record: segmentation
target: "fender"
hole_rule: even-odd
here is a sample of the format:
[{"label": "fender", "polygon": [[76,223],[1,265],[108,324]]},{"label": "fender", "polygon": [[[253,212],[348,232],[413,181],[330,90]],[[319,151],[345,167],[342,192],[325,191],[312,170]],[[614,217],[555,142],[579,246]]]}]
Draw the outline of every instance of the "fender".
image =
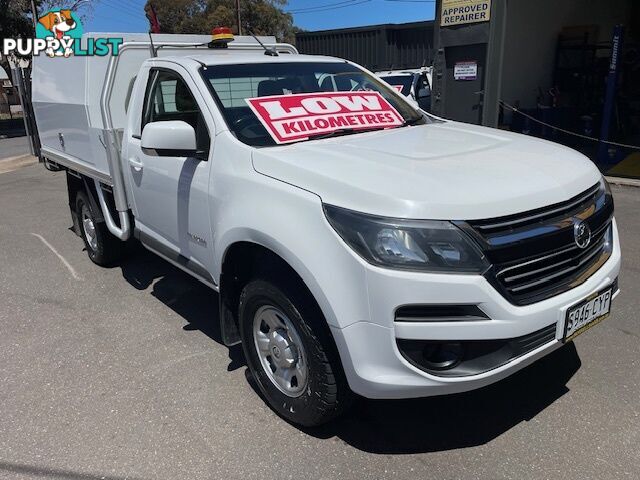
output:
[{"label": "fender", "polygon": [[216,252],[224,252],[215,260],[220,270],[218,277],[218,284],[220,288],[220,298],[219,307],[221,336],[224,344],[230,346],[240,343],[240,339],[233,307],[227,302],[228,298],[224,290],[228,280],[224,278],[223,266],[229,251],[233,246],[242,243],[252,244],[261,247],[280,259],[300,277],[318,304],[329,326],[337,326],[336,315],[330,303],[315,278],[298,256],[276,239],[262,232],[249,228],[238,228],[226,233],[221,242],[225,247],[216,248]]}]

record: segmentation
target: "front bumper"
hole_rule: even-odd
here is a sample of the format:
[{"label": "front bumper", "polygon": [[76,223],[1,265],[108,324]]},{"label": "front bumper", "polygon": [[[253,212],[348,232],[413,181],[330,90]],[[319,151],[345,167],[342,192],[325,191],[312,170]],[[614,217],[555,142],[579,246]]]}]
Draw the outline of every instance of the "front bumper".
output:
[{"label": "front bumper", "polygon": [[[352,323],[344,328],[331,327],[350,386],[356,393],[369,398],[406,398],[428,396],[467,391],[487,385],[506,377],[560,347],[565,313],[568,308],[593,293],[613,283],[619,274],[621,258],[617,226],[613,220],[614,247],[610,259],[582,285],[554,297],[526,306],[516,306],[510,303],[481,276],[430,274],[396,271],[366,265],[370,319]],[[555,338],[493,369],[474,375],[449,377],[430,374],[411,364],[399,351],[396,340],[446,340],[451,341],[513,339],[544,329],[551,325],[557,326]],[[416,304],[441,305],[475,304],[488,316],[488,320],[425,322],[393,322],[397,307]]]}]

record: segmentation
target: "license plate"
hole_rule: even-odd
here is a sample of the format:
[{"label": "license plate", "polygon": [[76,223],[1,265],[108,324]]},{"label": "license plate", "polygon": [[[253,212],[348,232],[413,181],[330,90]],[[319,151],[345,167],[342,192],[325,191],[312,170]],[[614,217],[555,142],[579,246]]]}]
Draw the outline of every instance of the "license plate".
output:
[{"label": "license plate", "polygon": [[563,342],[569,341],[585,331],[599,323],[609,315],[613,291],[613,287],[611,286],[593,295],[576,305],[568,309],[566,313]]}]

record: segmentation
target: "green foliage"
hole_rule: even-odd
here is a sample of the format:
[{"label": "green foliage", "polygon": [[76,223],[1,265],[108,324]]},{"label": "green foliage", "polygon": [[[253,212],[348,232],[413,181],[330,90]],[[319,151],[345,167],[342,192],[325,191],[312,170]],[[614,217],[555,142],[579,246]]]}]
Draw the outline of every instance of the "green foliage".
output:
[{"label": "green foliage", "polygon": [[[31,12],[31,5],[30,0],[0,0],[0,30],[0,38],[25,38],[34,36],[33,23],[31,18],[27,12]],[[9,59],[0,55],[0,65],[5,71],[10,79],[11,77]]]},{"label": "green foliage", "polygon": [[[215,26],[228,26],[238,32],[234,0],[149,0],[147,4],[151,3],[155,8],[163,33],[187,33],[208,34]],[[293,25],[293,19],[291,15],[284,12],[283,8],[287,5],[287,0],[240,0],[240,11],[243,34],[250,30],[257,35],[274,35],[279,41],[294,42],[296,29]]]},{"label": "green foliage", "polygon": [[[0,38],[26,38],[35,36],[31,14],[31,0],[0,0]],[[68,2],[68,4],[60,0],[36,0],[35,3],[39,15],[47,11],[63,6],[71,6],[75,2]],[[90,17],[92,12],[92,3],[83,3],[79,13],[80,17],[83,21]],[[9,59],[0,55],[0,67],[2,67],[10,78],[10,70]]]},{"label": "green foliage", "polygon": [[29,0],[0,0],[0,12],[3,12],[0,16],[0,38],[7,38],[26,37],[33,36],[33,24],[31,18],[27,13],[31,11],[31,5]]}]

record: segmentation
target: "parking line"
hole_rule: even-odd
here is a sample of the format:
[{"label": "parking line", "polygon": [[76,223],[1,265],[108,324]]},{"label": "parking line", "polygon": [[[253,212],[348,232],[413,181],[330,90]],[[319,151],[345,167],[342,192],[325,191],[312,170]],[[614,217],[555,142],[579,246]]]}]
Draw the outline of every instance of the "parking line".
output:
[{"label": "parking line", "polygon": [[55,254],[70,272],[74,279],[78,280],[82,280],[82,277],[79,276],[75,270],[71,265],[46,239],[40,235],[35,233],[30,234],[40,239],[44,244],[46,246]]}]

